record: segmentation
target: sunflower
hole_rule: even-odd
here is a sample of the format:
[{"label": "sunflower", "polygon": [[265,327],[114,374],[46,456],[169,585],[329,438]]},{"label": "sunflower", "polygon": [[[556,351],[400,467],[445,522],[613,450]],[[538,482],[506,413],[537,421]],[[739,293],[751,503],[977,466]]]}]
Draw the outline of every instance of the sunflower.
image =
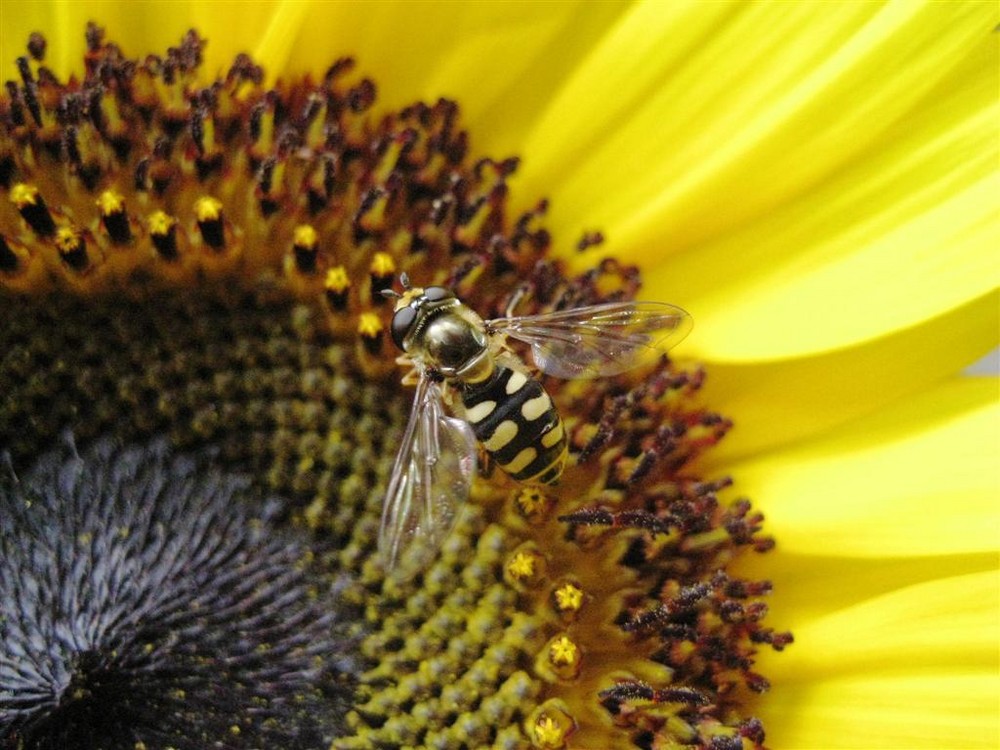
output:
[{"label": "sunflower", "polygon": [[[285,3],[241,5],[204,3],[32,4],[2,14],[3,60],[11,60],[0,155],[4,335],[2,437],[16,467],[29,464],[67,426],[82,441],[110,432],[123,442],[166,432],[182,448],[207,443],[298,505],[290,520],[340,548],[329,570],[351,573],[342,597],[359,608],[360,685],[338,746],[733,747],[771,747],[993,747],[997,745],[996,379],[962,377],[964,367],[997,345],[996,9],[992,3],[574,4]],[[413,581],[387,580],[373,553],[381,492],[406,410],[378,295],[401,269],[453,285],[485,316],[497,316],[525,283],[533,310],[636,296],[667,301],[689,309],[698,327],[671,357],[607,382],[551,384],[576,460],[561,486],[539,491],[493,476],[481,481],[436,562]]]}]

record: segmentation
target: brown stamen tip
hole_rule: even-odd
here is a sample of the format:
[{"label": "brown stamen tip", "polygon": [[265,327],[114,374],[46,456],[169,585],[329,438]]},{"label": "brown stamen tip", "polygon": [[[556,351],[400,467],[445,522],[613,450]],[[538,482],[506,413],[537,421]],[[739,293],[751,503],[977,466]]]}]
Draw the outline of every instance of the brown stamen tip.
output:
[{"label": "brown stamen tip", "polygon": [[29,53],[34,60],[40,62],[44,60],[47,44],[45,37],[40,32],[32,32],[29,37],[27,48]]},{"label": "brown stamen tip", "polygon": [[255,191],[262,216],[266,218],[278,211],[287,197],[287,191],[285,187],[286,165],[286,159],[271,157],[264,160],[259,171],[257,183]]},{"label": "brown stamen tip", "polygon": [[688,612],[695,606],[711,594],[712,588],[707,584],[695,584],[681,590],[668,602],[661,604],[650,610],[644,611],[629,617],[621,623],[622,629],[627,632],[646,632],[666,623],[679,614]]},{"label": "brown stamen tip", "polygon": [[619,713],[624,703],[645,703],[650,702],[660,704],[674,703],[692,706],[703,706],[710,705],[710,700],[702,693],[694,689],[685,687],[655,688],[649,684],[640,680],[623,680],[611,688],[600,691],[598,696],[605,707],[614,714]]},{"label": "brown stamen tip", "polygon": [[600,231],[586,232],[577,243],[576,248],[580,253],[585,251],[603,244],[605,239],[603,234]]},{"label": "brown stamen tip", "polygon": [[573,524],[599,526],[609,526],[616,529],[638,528],[654,533],[669,533],[672,524],[669,520],[645,510],[630,510],[613,512],[600,508],[588,508],[561,516],[557,520]]}]

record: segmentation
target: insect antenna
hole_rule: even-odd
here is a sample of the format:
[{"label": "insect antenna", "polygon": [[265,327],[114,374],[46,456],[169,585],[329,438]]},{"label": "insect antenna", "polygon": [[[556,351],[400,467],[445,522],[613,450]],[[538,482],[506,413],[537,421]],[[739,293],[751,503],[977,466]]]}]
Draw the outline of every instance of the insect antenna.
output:
[{"label": "insect antenna", "polygon": [[[380,294],[387,299],[397,299],[403,296],[403,295],[390,288],[386,289],[380,290]],[[410,281],[406,272],[401,272],[399,279],[404,291],[407,291],[411,289]]]}]

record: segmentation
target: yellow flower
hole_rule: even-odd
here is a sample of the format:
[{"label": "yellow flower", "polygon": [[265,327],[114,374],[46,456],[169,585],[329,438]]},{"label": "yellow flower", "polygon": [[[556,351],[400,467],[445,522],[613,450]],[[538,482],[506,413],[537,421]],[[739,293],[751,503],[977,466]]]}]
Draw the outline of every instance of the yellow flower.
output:
[{"label": "yellow flower", "polygon": [[[542,194],[552,199],[546,219],[554,250],[576,270],[590,268],[599,254],[573,249],[580,237],[600,230],[615,258],[642,266],[645,296],[688,308],[698,325],[677,356],[705,363],[708,379],[699,399],[735,421],[736,429],[696,465],[700,476],[734,475],[738,489],[762,508],[778,546],[774,553],[738,561],[741,575],[773,580],[772,619],[796,633],[796,645],[779,655],[762,652],[757,667],[774,686],[750,711],[762,718],[773,748],[997,746],[997,404],[997,380],[962,378],[961,369],[997,344],[998,232],[996,10],[994,3],[568,3],[516,4],[336,3],[200,4],[32,4],[4,15],[0,30],[4,65],[20,51],[30,31],[44,31],[50,48],[46,60],[60,77],[79,70],[81,28],[92,17],[131,55],[167,48],[193,25],[208,41],[205,67],[210,74],[227,69],[236,52],[247,51],[278,81],[308,70],[320,75],[341,55],[351,54],[378,85],[379,112],[446,95],[459,101],[477,154],[518,154],[522,163],[511,181],[513,215],[528,211]],[[568,691],[518,720],[537,747],[594,747],[594,738],[573,724],[585,697]],[[203,272],[225,277],[239,257],[209,253],[213,247],[247,248],[217,203],[198,203],[202,266],[177,270],[178,280]],[[3,210],[58,236],[64,264],[83,264],[87,235],[48,225],[32,187],[18,182]],[[567,635],[546,633],[534,651],[563,670],[590,656]],[[530,545],[517,551],[509,586],[525,597],[544,552]],[[137,411],[173,373],[151,372],[117,387]],[[279,419],[270,450],[279,457],[296,434],[287,426],[317,419],[306,403]],[[147,230],[164,258],[171,246],[175,217],[151,213]],[[486,630],[510,589],[483,600],[470,625]],[[207,437],[230,416],[206,407],[191,419]],[[290,486],[308,474],[308,467],[277,461],[269,470]],[[110,236],[118,197],[102,194],[100,210]],[[308,232],[297,232],[293,258],[310,258]],[[264,326],[259,320],[233,332],[239,342]],[[451,681],[456,676],[413,673],[412,680]],[[325,291],[332,301],[344,288],[339,276]],[[36,362],[15,367],[30,382]],[[512,679],[509,691],[533,689]],[[525,626],[524,642],[539,639]]]}]

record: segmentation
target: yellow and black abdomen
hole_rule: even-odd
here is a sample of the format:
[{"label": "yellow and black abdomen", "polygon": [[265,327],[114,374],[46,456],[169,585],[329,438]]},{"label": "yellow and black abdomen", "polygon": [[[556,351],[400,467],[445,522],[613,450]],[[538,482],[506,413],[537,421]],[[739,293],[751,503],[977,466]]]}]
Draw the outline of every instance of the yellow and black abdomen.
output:
[{"label": "yellow and black abdomen", "polygon": [[466,410],[465,419],[470,423],[477,439],[506,473],[519,482],[532,481],[547,484],[555,483],[561,475],[567,457],[567,441],[562,422],[548,395],[538,381],[519,371],[498,363],[491,376],[485,382],[462,385],[462,399]]}]

